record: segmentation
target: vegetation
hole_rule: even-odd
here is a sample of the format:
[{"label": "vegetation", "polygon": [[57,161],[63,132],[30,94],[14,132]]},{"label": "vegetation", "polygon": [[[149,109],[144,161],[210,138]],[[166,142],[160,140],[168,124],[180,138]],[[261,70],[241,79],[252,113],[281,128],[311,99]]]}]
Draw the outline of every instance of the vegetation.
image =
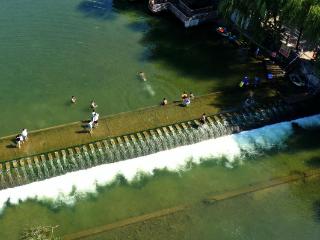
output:
[{"label": "vegetation", "polygon": [[54,236],[54,229],[55,229],[59,226],[53,226],[55,227],[49,226],[36,226],[38,227],[33,227],[25,229],[21,234],[20,237],[21,240],[60,240],[60,238]]},{"label": "vegetation", "polygon": [[249,26],[254,32],[263,33],[268,33],[272,35],[273,40],[279,41],[283,25],[286,25],[298,30],[299,34],[297,44],[297,49],[299,46],[302,34],[306,38],[316,44],[320,43],[320,0],[242,0],[221,0],[219,8],[220,12],[228,19],[232,14],[237,13],[238,15],[238,25],[245,20],[251,21]]}]

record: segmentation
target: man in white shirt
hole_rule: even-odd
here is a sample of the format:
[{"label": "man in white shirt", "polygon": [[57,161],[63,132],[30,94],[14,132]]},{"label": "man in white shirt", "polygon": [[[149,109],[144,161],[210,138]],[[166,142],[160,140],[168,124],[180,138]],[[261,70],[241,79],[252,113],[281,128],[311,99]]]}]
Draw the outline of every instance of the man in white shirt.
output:
[{"label": "man in white shirt", "polygon": [[23,139],[23,141],[27,141],[28,137],[28,134],[27,129],[23,129],[21,133],[21,135]]},{"label": "man in white shirt", "polygon": [[93,119],[96,114],[95,110],[93,110],[91,114],[91,119],[93,122]]},{"label": "man in white shirt", "polygon": [[93,128],[94,122],[92,121],[90,121],[87,126],[89,132],[91,135]]},{"label": "man in white shirt", "polygon": [[94,127],[98,126],[99,114],[100,113],[95,113],[95,114],[92,119],[93,123],[94,123]]}]

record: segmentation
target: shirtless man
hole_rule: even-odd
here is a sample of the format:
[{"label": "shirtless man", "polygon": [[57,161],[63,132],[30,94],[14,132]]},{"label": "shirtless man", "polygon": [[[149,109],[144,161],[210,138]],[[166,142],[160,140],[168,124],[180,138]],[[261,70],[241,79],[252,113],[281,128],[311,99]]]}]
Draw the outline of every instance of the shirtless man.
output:
[{"label": "shirtless man", "polygon": [[146,76],[144,72],[140,71],[138,74],[140,78],[144,81],[148,81],[147,80]]},{"label": "shirtless man", "polygon": [[94,100],[92,100],[91,105],[90,105],[92,109],[94,109],[98,107],[98,106]]}]

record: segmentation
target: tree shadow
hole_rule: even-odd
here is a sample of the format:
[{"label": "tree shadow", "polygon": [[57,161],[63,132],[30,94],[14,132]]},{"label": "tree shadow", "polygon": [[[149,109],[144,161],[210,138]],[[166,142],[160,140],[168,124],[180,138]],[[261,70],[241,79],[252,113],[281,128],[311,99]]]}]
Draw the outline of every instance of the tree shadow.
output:
[{"label": "tree shadow", "polygon": [[319,222],[320,222],[320,200],[318,200],[313,203],[314,214],[315,214],[314,216],[316,221]]},{"label": "tree shadow", "polygon": [[[199,26],[190,28],[184,28],[183,24],[172,14],[164,11],[158,14],[152,14],[148,8],[148,0],[137,1],[119,0],[96,0],[93,2],[85,0],[77,8],[88,16],[100,19],[111,20],[117,17],[117,14],[123,14],[130,18],[127,27],[132,31],[142,33],[142,37],[139,43],[144,46],[144,50],[139,57],[139,61],[159,64],[168,69],[175,71],[178,76],[191,78],[195,81],[211,81],[213,86],[209,91],[239,91],[239,83],[244,75],[249,75],[252,80],[255,75],[263,79],[265,74],[262,62],[252,58],[248,50],[237,46],[226,38],[222,37],[216,33],[216,27],[214,23],[203,24]],[[222,105],[230,100],[225,98],[227,95],[220,95],[217,99],[216,103]],[[234,101],[239,104],[239,99]]]},{"label": "tree shadow", "polygon": [[136,1],[131,2],[127,0],[84,0],[77,6],[77,10],[84,14],[88,17],[104,20],[114,20],[117,16],[118,13],[133,14],[139,16],[143,15],[147,15],[148,11],[148,0]]},{"label": "tree shadow", "polygon": [[116,16],[116,15],[113,11],[113,0],[98,0],[94,1],[90,0],[83,0],[77,7],[78,10],[83,13],[88,17],[91,17],[104,20],[112,20],[117,17]]},{"label": "tree shadow", "polygon": [[316,149],[320,147],[320,142],[318,141],[320,134],[320,129],[305,129],[294,124],[293,126],[295,134],[295,138],[290,138],[287,143],[291,146],[291,151],[296,152],[298,152],[302,150],[309,150]]},{"label": "tree shadow", "polygon": [[[231,43],[217,34],[213,24],[205,24],[192,28],[185,29],[182,24],[172,13],[151,14],[148,8],[148,0],[128,2],[127,0],[97,0],[93,2],[85,0],[77,7],[80,11],[85,13],[89,16],[101,19],[113,19],[105,16],[121,14],[125,14],[132,17],[127,27],[133,31],[144,33],[140,43],[146,47],[146,51],[140,57],[141,61],[161,62],[161,64],[166,65],[181,74],[186,74],[198,80],[218,80],[223,83],[222,78],[238,73],[240,69],[250,61],[248,53],[242,51],[237,48]],[[249,72],[251,68],[247,68]]]},{"label": "tree shadow", "polygon": [[217,35],[213,26],[208,24],[199,26],[194,28],[186,29],[171,16],[166,15],[166,18],[161,18],[161,23],[152,21],[149,29],[140,42],[149,49],[148,61],[160,62],[170,68],[181,74],[190,76],[197,80],[215,80],[224,85],[222,79],[238,73],[243,66],[248,63],[248,56],[243,54],[237,50],[234,46]]},{"label": "tree shadow", "polygon": [[307,161],[306,162],[307,165],[314,168],[320,168],[320,157],[314,157],[312,158]]}]

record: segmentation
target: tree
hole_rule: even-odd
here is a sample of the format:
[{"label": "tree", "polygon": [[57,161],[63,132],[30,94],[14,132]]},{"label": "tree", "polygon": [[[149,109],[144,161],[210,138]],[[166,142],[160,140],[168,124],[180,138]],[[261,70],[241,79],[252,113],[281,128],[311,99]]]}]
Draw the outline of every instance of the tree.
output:
[{"label": "tree", "polygon": [[219,7],[219,9],[223,16],[228,19],[232,14],[237,13],[238,15],[238,24],[242,22],[245,19],[250,19],[250,24],[252,32],[263,30],[273,34],[273,40],[279,40],[281,31],[284,24],[289,24],[291,27],[299,29],[299,33],[296,47],[298,50],[302,35],[303,35],[314,43],[319,43],[320,35],[320,0],[241,0],[221,0]]},{"label": "tree", "polygon": [[221,0],[220,2],[219,9],[220,13],[228,20],[231,16],[236,17],[236,23],[242,28],[246,28],[249,22],[249,29],[253,35],[263,34],[262,38],[265,38],[265,34],[271,34],[274,40],[279,40],[282,26],[282,10],[285,5],[287,1],[285,0],[254,0],[256,1],[248,0]]},{"label": "tree", "polygon": [[313,42],[318,42],[320,37],[320,31],[319,33],[320,25],[320,0],[288,0],[286,4],[283,9],[283,17],[285,22],[298,29],[299,33],[296,46],[296,50],[298,50],[300,43],[302,35],[303,35]]}]

